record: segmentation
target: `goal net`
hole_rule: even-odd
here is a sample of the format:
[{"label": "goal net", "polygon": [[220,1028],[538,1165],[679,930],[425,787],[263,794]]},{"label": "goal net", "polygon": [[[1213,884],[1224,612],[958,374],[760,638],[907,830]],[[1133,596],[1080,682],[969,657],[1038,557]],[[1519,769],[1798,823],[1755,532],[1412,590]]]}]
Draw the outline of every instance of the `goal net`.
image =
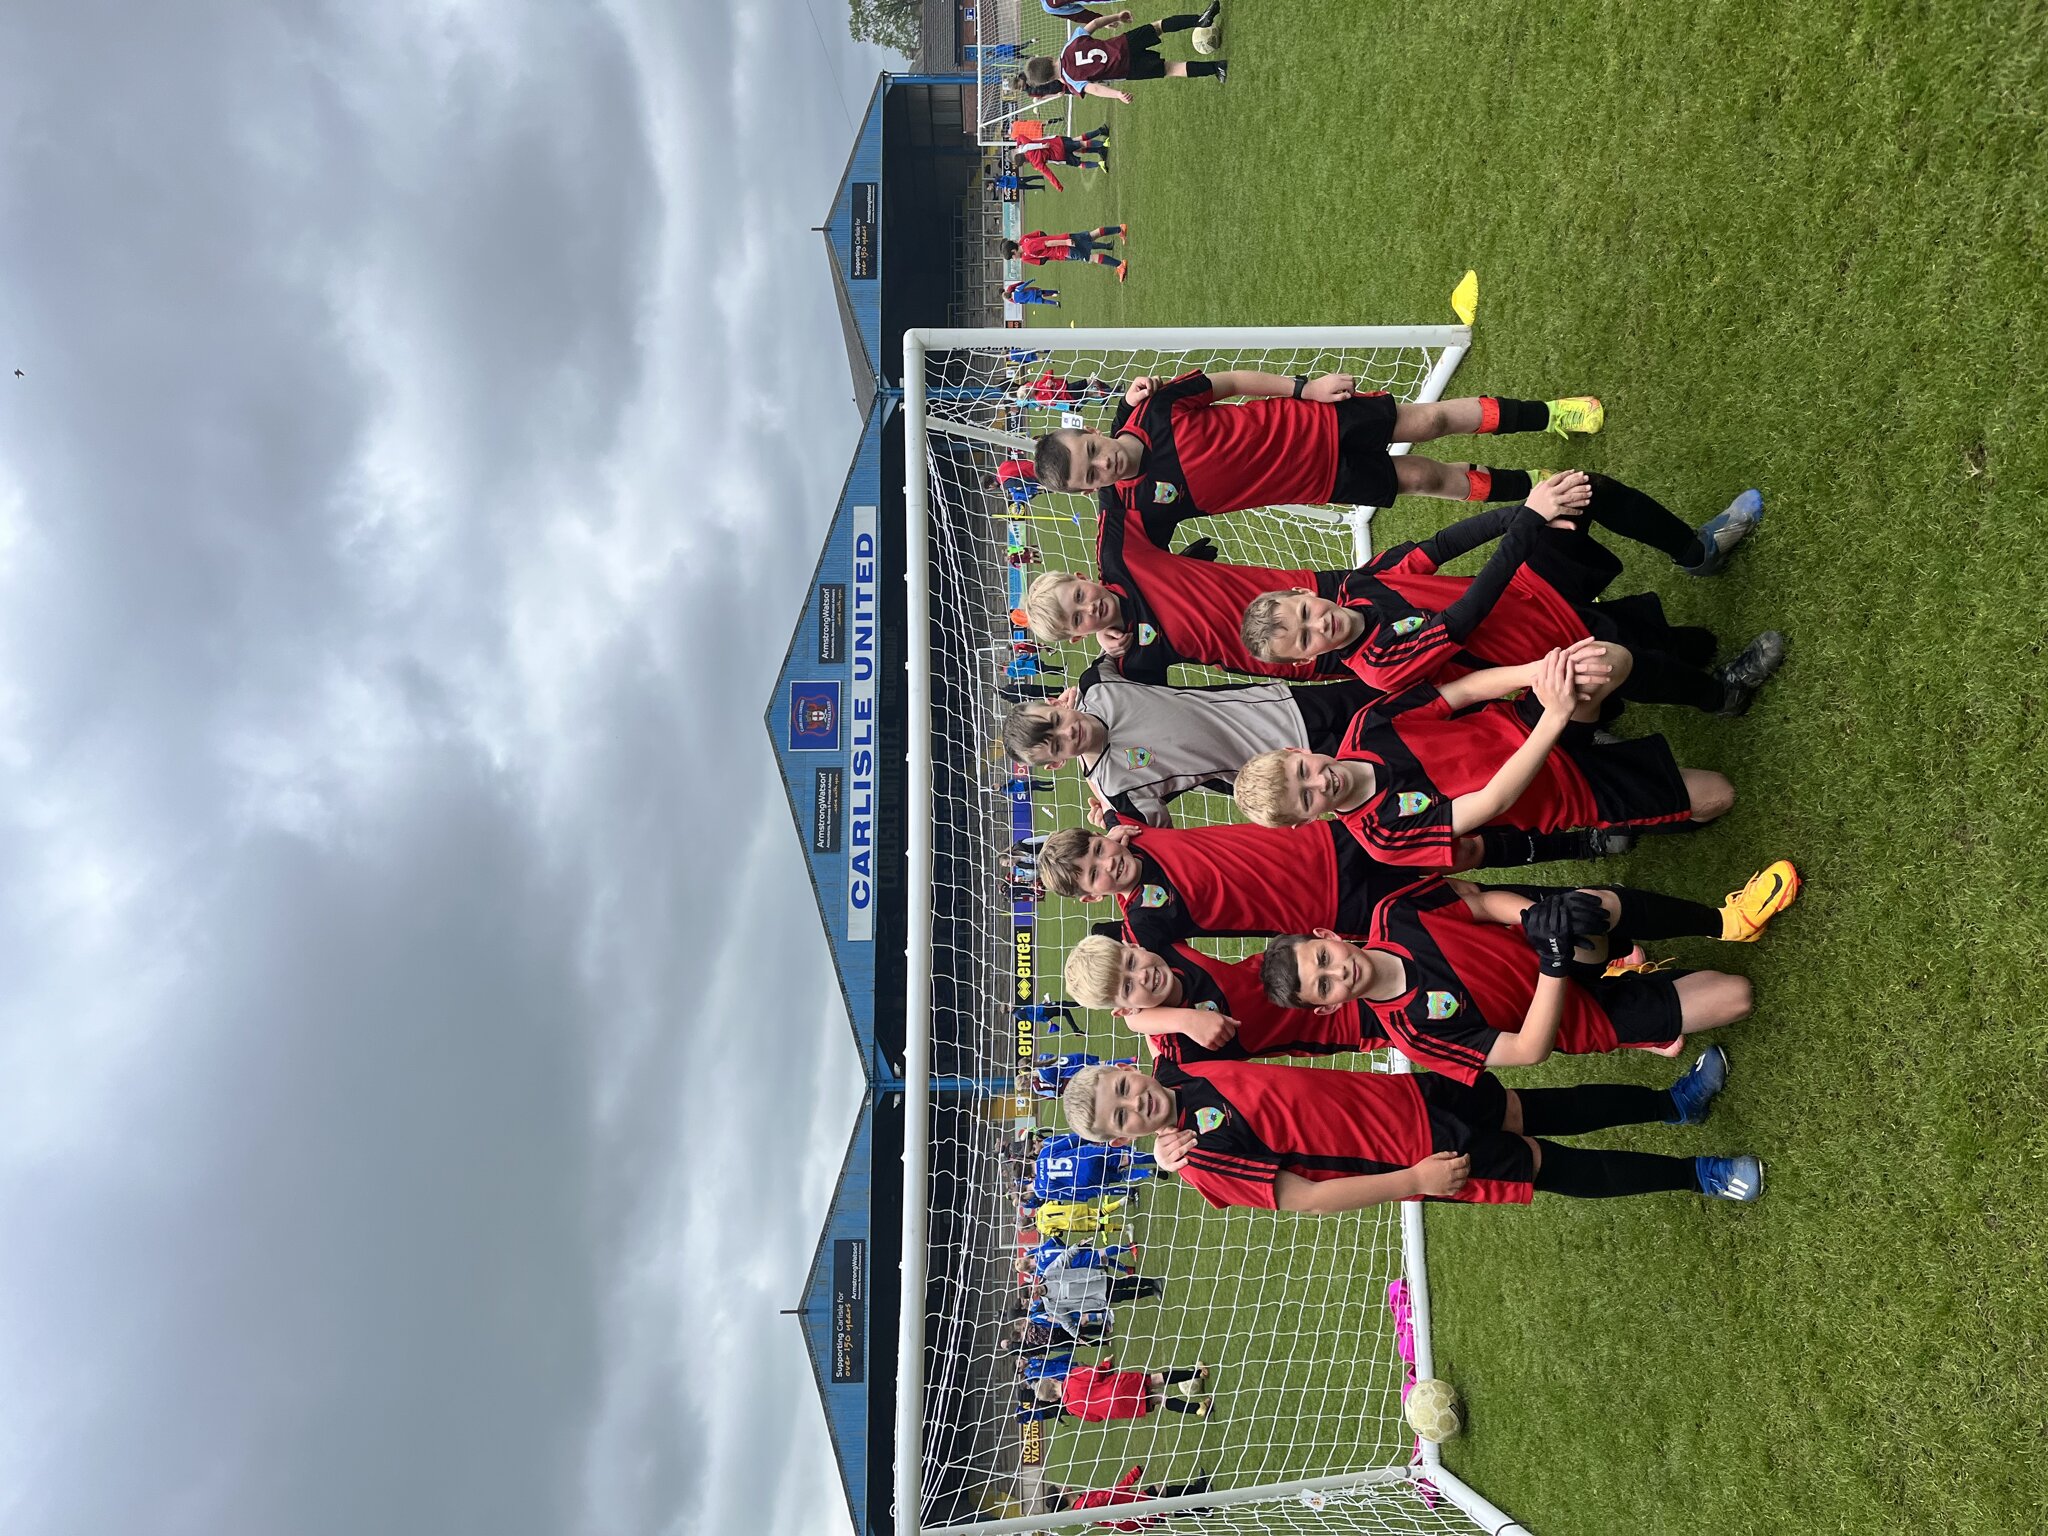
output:
[{"label": "goal net", "polygon": [[[1060,972],[1065,953],[1109,910],[1037,895],[1032,888],[1034,838],[1084,821],[1084,784],[1073,769],[1030,776],[1003,760],[998,723],[1014,701],[1057,693],[1094,659],[1082,646],[1038,648],[1018,620],[1023,588],[1041,570],[1093,571],[1095,510],[1088,498],[1047,493],[1015,501],[997,466],[1029,456],[1032,435],[1065,422],[1105,426],[1128,381],[1201,367],[1315,375],[1339,370],[1406,400],[1437,399],[1470,342],[1464,326],[1288,330],[910,332],[905,343],[911,739],[906,1183],[896,1502],[898,1530],[1010,1532],[1162,1516],[1171,1531],[1437,1532],[1520,1529],[1441,1466],[1402,1419],[1404,1384],[1431,1369],[1419,1206],[1317,1218],[1212,1209],[1175,1179],[1149,1179],[1082,1208],[1073,1242],[1116,1247],[1165,1293],[1115,1304],[1101,1339],[1069,1347],[1033,1324],[1023,1258],[1043,1237],[1025,1203],[1036,1131],[1065,1129],[1055,1099],[1035,1097],[1026,1074],[1051,1052],[1145,1060],[1142,1043],[1111,1016],[1066,1003]],[[1224,560],[1296,568],[1346,568],[1366,553],[1369,508],[1294,508],[1206,519],[1183,532],[1215,538]],[[1157,1406],[1140,1418],[1081,1423],[1039,1398],[1039,1380],[1110,1356],[1119,1370],[1211,1369],[1208,1416]],[[1068,1495],[1117,1487],[1132,1467],[1149,1502],[1072,1510]],[[1180,826],[1231,819],[1229,799],[1198,792],[1173,804]],[[1320,1061],[1325,1070],[1402,1070],[1400,1063],[1350,1055]],[[1257,945],[1204,939],[1202,946],[1232,958]]]},{"label": "goal net", "polygon": [[1009,82],[1030,56],[1057,58],[1087,15],[1068,18],[1055,14],[1038,0],[980,0],[969,23],[973,37],[963,45],[975,67],[979,143],[993,147],[1009,143],[1009,126],[1018,116],[1035,113],[1063,126],[1070,115],[1066,99],[1039,100],[1011,87]]}]

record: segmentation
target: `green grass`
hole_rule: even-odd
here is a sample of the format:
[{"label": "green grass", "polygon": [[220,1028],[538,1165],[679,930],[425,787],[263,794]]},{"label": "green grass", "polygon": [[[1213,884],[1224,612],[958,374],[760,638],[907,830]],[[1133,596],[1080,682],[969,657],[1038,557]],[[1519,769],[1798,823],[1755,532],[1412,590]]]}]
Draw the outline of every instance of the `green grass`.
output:
[{"label": "green grass", "polygon": [[[1775,624],[1794,638],[1787,671],[1740,725],[1657,711],[1682,760],[1729,771],[1743,798],[1723,827],[1633,855],[1631,880],[1715,897],[1771,856],[1794,856],[1811,882],[1799,907],[1737,964],[1759,983],[1757,1015],[1727,1033],[1735,1079],[1710,1128],[1612,1138],[1670,1150],[1754,1149],[1770,1159],[1770,1194],[1752,1210],[1667,1198],[1429,1214],[1439,1360],[1468,1396],[1474,1427],[1450,1454],[1453,1467],[1539,1533],[2048,1530],[2048,1131],[2048,859],[2042,749],[2048,608],[2048,378],[2043,365],[2048,13],[2040,3],[1237,5],[1227,16],[1232,83],[1142,82],[1130,109],[1089,102],[1075,120],[1113,122],[1115,172],[1030,204],[1027,228],[1132,223],[1130,283],[1096,269],[1052,268],[1066,306],[1034,324],[1436,321],[1468,265],[1484,282],[1476,343],[1451,392],[1600,393],[1610,410],[1605,434],[1566,450],[1534,437],[1485,443],[1484,460],[1603,468],[1700,517],[1754,483],[1770,504],[1768,528],[1719,582],[1695,585],[1641,560],[1618,590],[1654,584],[1679,615],[1738,639]],[[1603,1060],[1543,1067],[1530,1080],[1663,1079],[1661,1063]],[[1384,526],[1419,533],[1452,509],[1405,502]],[[1063,1432],[1060,1462],[1109,1450]],[[1277,1318],[1278,1295],[1235,1298]]]}]

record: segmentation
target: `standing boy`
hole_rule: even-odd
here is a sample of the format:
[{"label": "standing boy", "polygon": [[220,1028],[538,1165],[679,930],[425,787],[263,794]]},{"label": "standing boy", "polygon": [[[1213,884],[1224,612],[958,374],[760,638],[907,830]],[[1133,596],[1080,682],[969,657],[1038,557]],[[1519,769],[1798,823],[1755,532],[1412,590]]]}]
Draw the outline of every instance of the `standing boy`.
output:
[{"label": "standing boy", "polygon": [[1020,72],[1010,78],[1013,86],[1033,96],[1065,94],[1094,96],[1130,104],[1130,95],[1105,81],[1213,77],[1221,84],[1228,79],[1224,60],[1165,62],[1157,51],[1162,34],[1213,25],[1221,6],[1214,0],[1201,15],[1182,14],[1166,17],[1156,24],[1144,24],[1117,36],[1107,35],[1109,29],[1130,23],[1134,16],[1127,10],[1095,17],[1076,33],[1056,60],[1044,57],[1028,58]]},{"label": "standing boy", "polygon": [[1761,1193],[1762,1167],[1755,1157],[1691,1158],[1570,1147],[1548,1138],[1635,1124],[1695,1123],[1703,1118],[1726,1069],[1709,1085],[1690,1072],[1669,1092],[1613,1083],[1517,1092],[1485,1073],[1471,1087],[1441,1075],[1329,1071],[1263,1063],[1214,1061],[1182,1066],[1161,1062],[1154,1077],[1128,1068],[1097,1067],[1074,1078],[1063,1100],[1068,1122],[1077,1134],[1118,1144],[1156,1134],[1162,1167],[1179,1172],[1213,1207],[1239,1206],[1327,1214],[1417,1198],[1483,1203],[1528,1203],[1537,1190],[1586,1199],[1688,1189],[1717,1198],[1752,1201]]},{"label": "standing boy", "polygon": [[1170,801],[1197,787],[1228,793],[1241,766],[1264,752],[1292,749],[1325,754],[1338,749],[1353,718],[1378,696],[1354,680],[1293,687],[1276,682],[1177,688],[1131,680],[1097,663],[1074,685],[1051,701],[1022,703],[1006,712],[1001,731],[1004,748],[1013,761],[1054,770],[1076,761],[1092,790],[1091,822],[1102,827],[1109,806],[1131,819],[1162,826],[1171,824]]},{"label": "standing boy", "polygon": [[1388,1045],[1376,1022],[1357,1003],[1327,1011],[1275,1005],[1263,991],[1262,954],[1228,962],[1178,940],[1155,952],[1127,937],[1123,942],[1100,933],[1083,938],[1067,956],[1063,969],[1070,991],[1088,1006],[1107,1008],[1145,1039],[1154,1058],[1182,1062],[1284,1055],[1310,1056],[1381,1049]]},{"label": "standing boy", "polygon": [[[1337,502],[1385,507],[1401,493],[1470,500],[1520,500],[1532,489],[1529,472],[1444,463],[1418,455],[1390,456],[1388,446],[1456,435],[1516,432],[1597,433],[1605,419],[1601,403],[1588,395],[1544,402],[1479,396],[1435,402],[1398,402],[1383,392],[1358,393],[1352,374],[1290,377],[1241,369],[1210,375],[1194,369],[1169,382],[1143,377],[1132,382],[1107,434],[1068,427],[1040,437],[1035,454],[1040,478],[1051,490],[1107,492],[1114,487],[1134,509],[1171,505],[1176,518],[1274,505]],[[1245,406],[1219,405],[1233,396],[1249,397]]]}]

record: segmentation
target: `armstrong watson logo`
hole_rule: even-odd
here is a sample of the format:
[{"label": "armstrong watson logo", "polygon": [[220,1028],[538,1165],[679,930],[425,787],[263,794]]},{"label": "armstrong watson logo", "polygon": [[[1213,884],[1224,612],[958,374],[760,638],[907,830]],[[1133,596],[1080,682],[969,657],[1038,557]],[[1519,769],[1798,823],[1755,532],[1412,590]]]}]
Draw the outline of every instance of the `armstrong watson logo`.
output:
[{"label": "armstrong watson logo", "polygon": [[789,683],[788,748],[792,751],[839,751],[841,744],[840,682],[836,680],[794,681]]}]

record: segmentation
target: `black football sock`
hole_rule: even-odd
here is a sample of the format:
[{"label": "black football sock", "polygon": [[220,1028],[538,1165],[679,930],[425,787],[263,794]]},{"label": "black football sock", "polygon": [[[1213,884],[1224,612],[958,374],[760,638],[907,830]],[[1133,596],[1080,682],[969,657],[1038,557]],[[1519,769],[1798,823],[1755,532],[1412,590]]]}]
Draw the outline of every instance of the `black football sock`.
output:
[{"label": "black football sock", "polygon": [[1646,650],[1632,650],[1633,666],[1629,675],[1614,692],[1634,702],[1680,704],[1711,713],[1718,713],[1727,701],[1728,685],[1699,666],[1689,666],[1668,653]]},{"label": "black football sock", "polygon": [[1484,396],[1478,397],[1481,409],[1481,421],[1477,431],[1481,434],[1507,433],[1544,431],[1548,428],[1550,413],[1546,402]]},{"label": "black football sock", "polygon": [[1675,1112],[1671,1094],[1666,1090],[1624,1084],[1584,1084],[1570,1087],[1516,1090],[1521,1104],[1524,1133],[1533,1136],[1568,1136],[1628,1125],[1669,1122]]},{"label": "black football sock", "polygon": [[[1183,14],[1168,17],[1153,24],[1161,33],[1192,29],[1200,23],[1200,16],[1192,14]],[[1190,73],[1194,69],[1191,64]]]},{"label": "black football sock", "polygon": [[1476,832],[1482,847],[1482,864],[1488,867],[1505,866],[1591,857],[1583,831],[1554,832],[1531,832],[1516,828],[1486,827]]},{"label": "black football sock", "polygon": [[1204,1404],[1200,1400],[1168,1394],[1163,1399],[1163,1405],[1166,1410],[1184,1413],[1198,1413]]},{"label": "black football sock", "polygon": [[1630,1151],[1584,1149],[1546,1140],[1540,1142],[1543,1162],[1534,1179],[1535,1190],[1577,1198],[1610,1198],[1657,1192],[1698,1191],[1693,1159]]},{"label": "black football sock", "polygon": [[1192,1369],[1169,1369],[1160,1373],[1166,1385],[1173,1385],[1178,1383],[1197,1379],[1199,1373]]},{"label": "black football sock", "polygon": [[1618,944],[1620,935],[1626,934],[1631,942],[1651,941],[1690,936],[1721,938],[1723,928],[1720,908],[1650,890],[1620,886],[1604,886],[1615,894],[1621,904],[1619,918],[1612,931]]},{"label": "black football sock", "polygon": [[1592,521],[1628,539],[1662,551],[1681,564],[1697,564],[1706,555],[1692,528],[1649,495],[1602,474],[1588,474],[1593,494],[1587,509]]},{"label": "black football sock", "polygon": [[1476,502],[1525,500],[1532,489],[1532,479],[1527,470],[1474,465],[1466,469],[1468,487],[1465,499]]},{"label": "black football sock", "polygon": [[1718,639],[1712,630],[1698,626],[1668,626],[1661,640],[1660,648],[1682,663],[1704,669],[1710,666],[1719,649]]},{"label": "black football sock", "polygon": [[1186,65],[1186,73],[1189,78],[1210,77],[1222,74],[1224,67],[1224,61],[1216,60],[1191,60]]}]

